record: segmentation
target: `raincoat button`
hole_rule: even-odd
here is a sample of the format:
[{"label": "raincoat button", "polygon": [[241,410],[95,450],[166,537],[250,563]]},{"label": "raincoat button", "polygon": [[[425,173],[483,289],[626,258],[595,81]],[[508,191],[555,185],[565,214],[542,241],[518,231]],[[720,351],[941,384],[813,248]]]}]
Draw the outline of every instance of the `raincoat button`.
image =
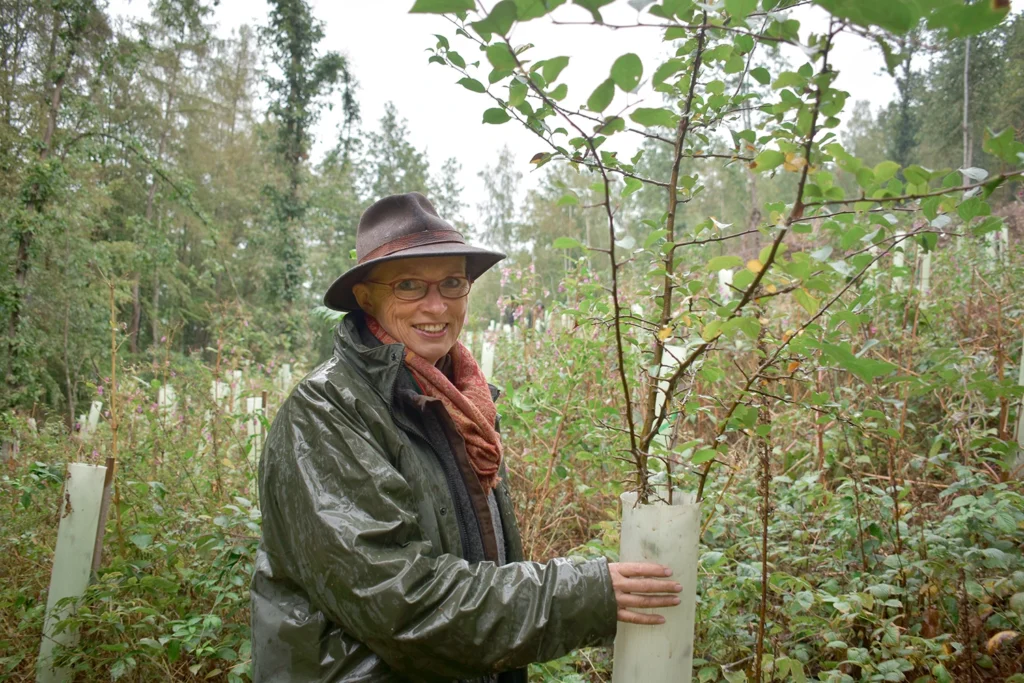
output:
[{"label": "raincoat button", "polygon": [[447,507],[441,507],[439,511],[442,516],[445,516],[447,513],[448,512]]}]

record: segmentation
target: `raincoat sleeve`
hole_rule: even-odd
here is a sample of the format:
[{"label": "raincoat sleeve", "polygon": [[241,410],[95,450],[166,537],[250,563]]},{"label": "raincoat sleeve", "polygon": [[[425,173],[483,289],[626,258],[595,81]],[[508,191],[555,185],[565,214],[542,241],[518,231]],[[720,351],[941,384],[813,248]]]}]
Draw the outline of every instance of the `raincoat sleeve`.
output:
[{"label": "raincoat sleeve", "polygon": [[431,547],[418,526],[412,489],[382,450],[379,430],[391,422],[380,416],[359,415],[366,403],[346,400],[346,391],[328,398],[315,388],[301,385],[283,407],[268,440],[262,474],[264,539],[272,561],[308,592],[312,605],[370,648],[395,671],[414,680],[436,681],[471,678],[557,658],[576,648],[608,642],[616,630],[616,603],[605,559],[582,562],[558,559],[545,563],[519,562],[498,566],[488,561],[473,565],[451,554],[431,556]]}]

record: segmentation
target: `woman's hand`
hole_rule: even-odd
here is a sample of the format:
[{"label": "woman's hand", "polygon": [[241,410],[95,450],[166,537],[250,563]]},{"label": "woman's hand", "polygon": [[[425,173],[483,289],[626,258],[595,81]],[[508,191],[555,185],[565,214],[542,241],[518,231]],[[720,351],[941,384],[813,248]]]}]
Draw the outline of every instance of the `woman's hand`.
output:
[{"label": "woman's hand", "polygon": [[665,620],[661,615],[630,611],[636,608],[658,608],[678,605],[681,599],[674,593],[679,593],[682,588],[680,584],[664,580],[672,574],[670,569],[661,565],[652,563],[608,563],[618,609],[617,618],[622,622],[647,625],[663,624]]}]

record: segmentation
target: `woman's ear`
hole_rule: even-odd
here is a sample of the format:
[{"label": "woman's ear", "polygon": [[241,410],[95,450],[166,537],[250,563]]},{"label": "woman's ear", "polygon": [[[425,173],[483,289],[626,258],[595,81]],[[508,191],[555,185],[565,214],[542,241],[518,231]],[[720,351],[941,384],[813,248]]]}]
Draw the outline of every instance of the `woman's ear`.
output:
[{"label": "woman's ear", "polygon": [[365,283],[356,283],[352,289],[353,293],[360,308],[365,312],[371,315],[373,314],[373,304],[370,289]]}]

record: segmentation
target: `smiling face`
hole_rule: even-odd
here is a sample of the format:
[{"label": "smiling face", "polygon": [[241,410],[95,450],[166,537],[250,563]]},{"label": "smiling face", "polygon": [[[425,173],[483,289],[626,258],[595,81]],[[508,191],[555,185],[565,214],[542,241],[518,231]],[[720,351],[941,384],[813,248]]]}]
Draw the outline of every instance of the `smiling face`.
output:
[{"label": "smiling face", "polygon": [[446,256],[442,257],[424,257],[393,260],[381,264],[372,270],[365,281],[354,286],[353,292],[361,308],[376,319],[389,334],[415,353],[433,364],[445,356],[454,345],[465,321],[469,296],[456,299],[441,297],[437,285],[431,285],[425,297],[415,301],[404,301],[395,297],[390,286],[370,283],[390,283],[406,279],[437,281],[450,277],[466,277],[465,256]]}]

